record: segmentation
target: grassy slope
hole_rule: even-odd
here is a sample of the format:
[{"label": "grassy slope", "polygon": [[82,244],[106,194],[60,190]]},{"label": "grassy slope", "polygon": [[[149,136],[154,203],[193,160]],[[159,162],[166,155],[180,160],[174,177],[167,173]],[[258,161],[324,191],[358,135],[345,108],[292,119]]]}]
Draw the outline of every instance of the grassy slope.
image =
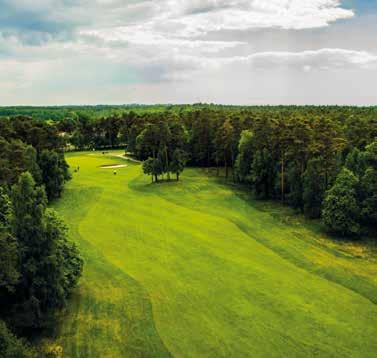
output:
[{"label": "grassy slope", "polygon": [[70,164],[81,168],[69,184],[63,198],[55,207],[70,225],[71,236],[81,247],[86,263],[85,270],[79,289],[62,323],[58,340],[67,357],[142,356],[267,356],[350,356],[373,357],[377,349],[377,264],[374,256],[356,245],[343,245],[323,239],[319,234],[279,213],[273,206],[265,209],[259,204],[244,200],[242,193],[220,184],[197,170],[187,170],[181,183],[150,185],[147,177],[141,175],[140,166],[133,164],[113,175],[111,170],[99,169],[102,164],[119,164],[123,159],[87,154],[74,154],[69,157]]}]

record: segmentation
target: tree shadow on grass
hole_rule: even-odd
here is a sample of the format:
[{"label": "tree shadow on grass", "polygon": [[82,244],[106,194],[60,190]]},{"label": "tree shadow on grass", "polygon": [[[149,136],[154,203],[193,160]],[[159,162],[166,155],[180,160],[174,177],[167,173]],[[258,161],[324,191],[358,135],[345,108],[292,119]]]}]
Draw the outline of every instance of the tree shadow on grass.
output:
[{"label": "tree shadow on grass", "polygon": [[[181,187],[157,186],[145,186],[140,178],[136,178],[134,182],[130,184],[133,189],[145,193],[156,195],[175,204],[190,209],[219,216],[233,223],[251,239],[255,240],[284,259],[290,262],[296,266],[322,278],[345,287],[361,295],[377,305],[377,287],[375,282],[357,270],[357,266],[365,260],[377,261],[377,257],[368,241],[355,242],[370,251],[366,256],[358,256],[357,250],[353,250],[354,240],[332,237],[326,234],[318,221],[311,221],[298,214],[292,209],[275,202],[255,200],[251,193],[243,186],[229,182],[212,174],[207,175],[204,169],[190,170]],[[307,251],[324,255],[331,261],[331,258],[340,260],[337,265],[318,264],[315,254],[311,256],[306,255]],[[265,227],[255,228],[252,216],[255,211],[263,213],[265,220]],[[258,220],[264,220],[261,216]]]}]

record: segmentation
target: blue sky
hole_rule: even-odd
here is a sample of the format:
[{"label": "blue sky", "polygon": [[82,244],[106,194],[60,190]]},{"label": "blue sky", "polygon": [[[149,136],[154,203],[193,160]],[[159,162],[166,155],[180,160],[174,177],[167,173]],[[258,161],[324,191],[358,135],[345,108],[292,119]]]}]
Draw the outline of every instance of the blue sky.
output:
[{"label": "blue sky", "polygon": [[343,1],[344,7],[349,8],[356,9],[359,14],[374,13],[372,12],[376,13],[377,11],[377,1],[373,0],[346,0],[348,1]]},{"label": "blue sky", "polygon": [[0,105],[31,104],[36,105],[51,104],[144,103],[175,103],[208,102],[242,104],[345,104],[368,105],[377,104],[377,1],[334,0],[67,0],[0,0]]}]

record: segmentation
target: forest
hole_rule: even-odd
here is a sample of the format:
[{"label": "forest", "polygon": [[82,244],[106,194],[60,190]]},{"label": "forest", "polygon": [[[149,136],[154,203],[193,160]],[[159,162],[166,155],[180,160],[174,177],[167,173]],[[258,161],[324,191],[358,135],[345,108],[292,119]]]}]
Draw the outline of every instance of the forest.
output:
[{"label": "forest", "polygon": [[61,195],[65,182],[70,180],[70,174],[64,157],[63,144],[56,128],[43,121],[37,119],[17,117],[10,120],[6,119],[0,120],[0,357],[31,357],[37,354],[26,341],[37,337],[39,333],[54,327],[54,315],[64,307],[70,294],[82,272],[83,262],[76,246],[68,240],[66,226],[54,210],[49,208],[49,204]]},{"label": "forest", "polygon": [[142,162],[143,173],[150,176],[154,186],[180,180],[185,167],[213,168],[213,172],[227,183],[238,186],[259,200],[272,200],[292,208],[310,219],[320,219],[326,231],[337,237],[349,237],[354,240],[375,234],[377,225],[377,107],[318,107],[310,106],[252,107],[222,106],[198,104],[179,106],[124,106],[112,107],[0,108],[0,356],[31,356],[35,353],[26,341],[54,324],[54,315],[64,307],[82,272],[83,261],[76,246],[68,240],[66,225],[50,206],[55,201],[60,198],[72,174],[64,157],[66,152],[120,149]]},{"label": "forest", "polygon": [[95,119],[84,113],[57,122],[56,126],[63,135],[68,149],[112,148],[126,146],[128,151],[144,162],[144,172],[157,182],[159,177],[165,174],[169,180],[171,172],[178,179],[185,166],[216,167],[218,176],[222,167],[227,179],[244,185],[258,198],[279,201],[314,219],[322,218],[328,230],[336,234],[349,236],[363,234],[375,229],[377,218],[377,109],[373,107],[245,107],[233,107],[196,105],[192,106],[175,106],[163,109],[129,110],[123,113]]}]

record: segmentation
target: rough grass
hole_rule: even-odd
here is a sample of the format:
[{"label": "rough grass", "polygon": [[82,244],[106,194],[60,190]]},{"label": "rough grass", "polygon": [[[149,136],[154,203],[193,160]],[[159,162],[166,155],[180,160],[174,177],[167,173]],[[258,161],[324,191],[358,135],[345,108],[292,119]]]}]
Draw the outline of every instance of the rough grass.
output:
[{"label": "rough grass", "polygon": [[46,344],[62,346],[65,357],[162,357],[170,355],[180,357],[314,357],[375,357],[377,349],[377,256],[365,245],[330,240],[285,209],[248,200],[242,191],[223,184],[203,171],[195,169],[186,169],[181,182],[152,185],[149,178],[142,175],[140,165],[133,163],[116,174],[99,169],[102,164],[123,164],[122,158],[76,152],[68,157],[70,165],[80,167],[56,207],[69,225],[71,238],[80,245],[86,264],[81,283],[67,311],[63,313],[57,337]]}]

